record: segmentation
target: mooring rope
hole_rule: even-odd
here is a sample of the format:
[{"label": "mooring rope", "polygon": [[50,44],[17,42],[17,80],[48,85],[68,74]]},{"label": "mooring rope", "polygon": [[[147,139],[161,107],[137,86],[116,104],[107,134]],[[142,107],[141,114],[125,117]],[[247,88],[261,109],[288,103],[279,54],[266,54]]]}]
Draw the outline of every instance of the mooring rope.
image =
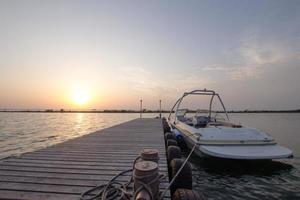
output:
[{"label": "mooring rope", "polygon": [[[135,189],[134,198],[135,200],[137,195],[140,191],[144,190],[149,194],[150,198],[151,199],[156,200],[159,194],[159,191],[156,192],[158,193],[153,194],[152,191],[153,193],[151,186],[152,185],[156,182],[160,182],[167,177],[166,176],[166,175],[156,173],[158,172],[156,171],[153,172],[147,175],[144,175],[140,176],[135,174],[133,175],[134,177],[135,185],[140,185],[139,187]],[[141,180],[152,180],[146,183],[145,183]]]},{"label": "mooring rope", "polygon": [[[106,184],[102,184],[88,190],[82,193],[80,197],[81,200],[121,200],[128,199],[128,200],[132,197],[136,198],[136,196],[141,190],[145,190],[149,195],[152,200],[156,200],[149,185],[157,181],[161,182],[167,176],[161,174],[146,184],[140,181],[139,182],[140,187],[136,189],[135,193],[128,191],[129,186],[133,181],[133,175],[132,173],[137,160],[141,158],[139,155],[134,161],[131,169],[125,170],[121,172],[116,175],[110,180]],[[163,199],[167,192],[174,182],[188,161],[195,149],[198,144],[196,143],[191,150],[189,154],[182,165],[178,171],[172,179],[167,188],[162,192],[161,191],[158,199],[161,200]],[[120,181],[116,181],[117,178],[131,172],[131,176],[129,180],[125,183],[121,183]],[[146,176],[149,177],[153,175],[151,174]],[[98,191],[95,195],[92,193]]]},{"label": "mooring rope", "polygon": [[[133,172],[134,166],[137,161],[140,157],[139,155],[134,161],[133,164],[132,168],[121,172],[116,175],[110,180],[106,184],[102,184],[88,190],[82,193],[80,197],[81,200],[92,200],[96,199],[103,200],[122,199],[126,198],[129,199],[132,195],[131,193],[127,191],[128,187],[133,181],[133,176],[131,175],[130,179],[126,183],[122,183],[118,181],[116,181],[117,178],[128,173]],[[95,194],[91,194],[96,191],[99,191]]]},{"label": "mooring rope", "polygon": [[181,166],[177,172],[172,179],[167,188],[165,188],[165,189],[161,194],[159,198],[159,200],[162,200],[166,194],[167,192],[170,188],[180,173],[188,161],[195,149],[198,144],[199,143],[195,143],[195,144],[191,150],[189,154],[182,165]]}]

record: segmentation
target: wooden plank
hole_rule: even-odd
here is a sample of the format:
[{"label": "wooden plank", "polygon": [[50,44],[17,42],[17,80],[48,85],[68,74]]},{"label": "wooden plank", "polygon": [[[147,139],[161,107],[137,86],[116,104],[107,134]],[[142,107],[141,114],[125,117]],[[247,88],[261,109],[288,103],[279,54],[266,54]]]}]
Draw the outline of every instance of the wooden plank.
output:
[{"label": "wooden plank", "polygon": [[79,179],[76,181],[73,180],[75,179],[66,179],[58,178],[40,177],[22,176],[4,175],[0,175],[0,181],[3,182],[17,182],[21,183],[25,182],[29,183],[44,184],[63,185],[71,185],[84,186],[88,186],[92,187],[99,184],[104,184],[105,182],[106,181],[90,180]]},{"label": "wooden plank", "polygon": [[[7,175],[22,176],[41,177],[45,177],[52,178],[50,177],[56,178],[75,179],[98,180],[101,181],[101,180],[108,181],[115,175],[97,174],[92,174],[72,173],[54,172],[36,171],[16,170],[6,170],[2,169],[1,171],[0,169],[0,175]],[[119,179],[123,180],[128,180],[128,176],[124,176]]]},{"label": "wooden plank", "polygon": [[[127,159],[114,160],[112,159],[98,158],[90,159],[82,157],[73,158],[65,157],[51,157],[47,156],[43,157],[44,156],[36,157],[32,157],[24,156],[23,159],[32,160],[51,160],[56,161],[54,160],[67,161],[72,161],[89,162],[101,162],[118,163],[127,163],[128,166],[133,163],[133,160]],[[159,160],[159,163],[162,164],[166,164],[166,160]]]},{"label": "wooden plank", "polygon": [[[79,199],[80,193],[97,185],[106,183],[114,176],[121,171],[132,168],[133,161],[140,153],[145,148],[155,148],[159,150],[160,157],[159,164],[161,173],[167,174],[167,166],[165,154],[164,138],[161,120],[157,119],[138,119],[86,135],[43,149],[34,152],[26,153],[18,157],[12,157],[4,159],[0,162],[0,198],[11,199]],[[130,179],[131,173],[119,177],[119,180],[124,183]],[[160,184],[161,191],[168,186],[168,178]],[[170,199],[169,191],[165,199]]]},{"label": "wooden plank", "polygon": [[[53,193],[49,193],[41,192],[34,191],[34,196],[32,191],[28,191],[6,190],[1,190],[0,188],[0,195],[1,193],[0,199],[4,199],[7,200],[9,199],[14,200],[21,199],[40,200],[46,199],[49,200],[80,200],[79,195]],[[165,197],[164,199],[168,199],[167,200],[171,199],[169,192],[168,192]]]},{"label": "wooden plank", "polygon": [[[17,158],[19,159],[12,158],[8,160],[7,159],[4,163],[3,161],[2,164],[11,163],[28,163],[39,164],[37,163],[45,164],[49,163],[56,164],[72,165],[85,166],[109,166],[124,167],[129,168],[128,163],[122,163],[124,162],[118,163],[113,163],[107,162],[109,163],[101,162],[83,162],[77,161],[53,160],[47,160],[29,159],[25,159]],[[167,167],[167,164],[161,163],[160,162],[159,166],[165,168]]]},{"label": "wooden plank", "polygon": [[96,175],[114,175],[121,172],[123,170],[107,170],[89,169],[71,169],[59,168],[41,167],[33,166],[35,167],[29,166],[12,166],[0,165],[0,170],[18,171],[35,172],[40,172],[59,173],[83,174]]},{"label": "wooden plank", "polygon": [[[37,153],[56,154],[54,153],[61,154],[69,154],[67,153],[74,154],[81,154],[98,155],[126,155],[131,154],[137,156],[141,153],[138,151],[129,151],[131,152],[125,151],[118,151],[106,150],[108,151],[101,150],[101,152],[97,151],[98,152],[88,152],[83,150],[77,149],[71,149],[73,150],[67,149],[58,149],[58,148],[54,150],[41,150]],[[37,152],[32,152],[35,153]]]},{"label": "wooden plank", "polygon": [[[48,152],[35,152],[33,153],[27,153],[23,155],[23,157],[27,157],[50,156],[59,156],[78,157],[86,157],[99,158],[97,157],[106,158],[116,159],[123,158],[128,158],[132,160],[136,160],[134,159],[140,154],[131,154],[133,153],[127,154],[116,154],[100,153],[102,152],[96,153],[98,152],[90,153],[86,153],[88,152],[82,153],[71,153],[67,152],[63,153],[63,152],[58,153]],[[160,157],[162,156],[161,154]]]},{"label": "wooden plank", "polygon": [[[10,182],[23,183],[42,184],[60,185],[71,186],[76,186],[93,187],[97,185],[105,184],[107,182],[105,181],[99,181],[91,180],[77,179],[76,181],[73,179],[52,178],[40,177],[32,177],[20,176],[16,176],[0,175],[0,182]],[[166,181],[161,183],[161,188],[163,188],[167,187]]]},{"label": "wooden plank", "polygon": [[[121,171],[126,170],[131,168],[132,167],[124,166],[116,166],[112,164],[111,166],[104,166],[100,165],[96,166],[86,165],[68,165],[62,164],[44,163],[27,163],[9,162],[5,162],[0,165],[0,166],[13,167],[27,167],[46,168],[51,168],[66,169],[66,170],[70,169],[89,170],[91,169],[96,170],[102,170],[117,171]],[[160,171],[164,171],[164,172],[168,169],[165,167],[160,167]]]},{"label": "wooden plank", "polygon": [[[64,179],[81,180],[85,180],[104,181],[108,181],[114,176],[108,175],[100,175],[80,174],[75,174],[59,173],[39,172],[13,171],[9,171],[1,170],[0,172],[0,176],[1,175],[22,176],[27,177],[49,178],[59,178]],[[128,181],[129,176],[123,176],[118,180],[124,181]]]},{"label": "wooden plank", "polygon": [[43,199],[52,200],[78,200],[80,199],[78,195],[67,194],[49,193],[40,192],[34,191],[24,191],[10,190],[6,190],[0,189],[0,195],[1,193],[0,199],[15,199],[13,200],[20,199],[41,200]]},{"label": "wooden plank", "polygon": [[80,195],[82,192],[83,191],[90,189],[92,187],[86,186],[72,186],[58,185],[60,186],[49,184],[44,184],[46,183],[41,184],[27,183],[21,182],[23,183],[11,182],[0,182],[0,186],[1,190],[10,190],[13,188],[14,190],[21,191],[27,191],[44,192],[51,193],[70,194],[75,194]]}]

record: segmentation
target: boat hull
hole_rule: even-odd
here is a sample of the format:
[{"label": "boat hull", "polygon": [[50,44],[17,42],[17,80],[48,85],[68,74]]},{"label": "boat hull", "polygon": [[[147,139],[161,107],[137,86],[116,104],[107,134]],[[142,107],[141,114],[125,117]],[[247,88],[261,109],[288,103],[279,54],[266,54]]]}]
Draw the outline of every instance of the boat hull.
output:
[{"label": "boat hull", "polygon": [[[200,143],[194,152],[197,156],[202,157],[212,157],[229,159],[248,160],[270,160],[275,159],[292,158],[292,151],[284,147],[280,146],[276,144],[254,145],[207,145],[209,144],[201,145]],[[194,136],[193,138],[193,134],[187,134],[186,132],[180,131],[180,129],[175,126],[172,127],[181,134],[185,142],[189,149],[193,148],[194,144],[198,142]]]},{"label": "boat hull", "polygon": [[279,159],[288,158],[292,156],[292,152],[288,149],[284,147],[274,144],[276,145],[257,145],[237,146],[239,145],[233,146],[229,146],[200,145],[199,148],[202,153],[213,157],[232,159],[253,160],[264,160]]}]

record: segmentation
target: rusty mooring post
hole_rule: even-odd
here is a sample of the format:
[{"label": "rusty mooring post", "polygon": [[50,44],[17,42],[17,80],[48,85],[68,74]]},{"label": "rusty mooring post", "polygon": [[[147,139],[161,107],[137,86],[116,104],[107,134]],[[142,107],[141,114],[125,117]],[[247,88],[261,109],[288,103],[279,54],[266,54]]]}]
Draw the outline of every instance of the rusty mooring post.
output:
[{"label": "rusty mooring post", "polygon": [[134,182],[135,200],[144,200],[157,199],[159,194],[159,174],[158,165],[156,162],[150,161],[140,161],[142,162],[137,162],[134,166],[134,171],[133,176]]},{"label": "rusty mooring post", "polygon": [[141,151],[141,159],[145,161],[152,161],[158,163],[159,157],[159,151],[156,149],[145,149]]},{"label": "rusty mooring post", "polygon": [[146,190],[141,190],[136,196],[135,200],[151,200],[151,196],[149,194]]}]

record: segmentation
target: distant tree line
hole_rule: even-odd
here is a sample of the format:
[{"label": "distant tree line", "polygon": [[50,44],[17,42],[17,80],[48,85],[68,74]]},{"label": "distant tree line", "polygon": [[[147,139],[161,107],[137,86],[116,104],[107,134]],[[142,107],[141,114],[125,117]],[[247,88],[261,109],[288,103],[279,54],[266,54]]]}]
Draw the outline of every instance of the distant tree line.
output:
[{"label": "distant tree line", "polygon": [[[54,113],[140,113],[140,110],[136,110],[116,109],[107,109],[103,110],[93,109],[82,110],[62,109],[0,109],[0,112],[33,112]],[[234,110],[226,111],[229,113],[300,113],[300,109],[290,110],[250,110],[247,109],[243,110]],[[142,113],[158,113],[161,111],[157,110],[144,109],[143,108]],[[190,110],[187,112],[191,113],[195,113],[198,111],[196,110]],[[164,113],[168,113],[171,111],[167,110],[163,110],[160,112]],[[221,113],[225,111],[215,111]]]}]

